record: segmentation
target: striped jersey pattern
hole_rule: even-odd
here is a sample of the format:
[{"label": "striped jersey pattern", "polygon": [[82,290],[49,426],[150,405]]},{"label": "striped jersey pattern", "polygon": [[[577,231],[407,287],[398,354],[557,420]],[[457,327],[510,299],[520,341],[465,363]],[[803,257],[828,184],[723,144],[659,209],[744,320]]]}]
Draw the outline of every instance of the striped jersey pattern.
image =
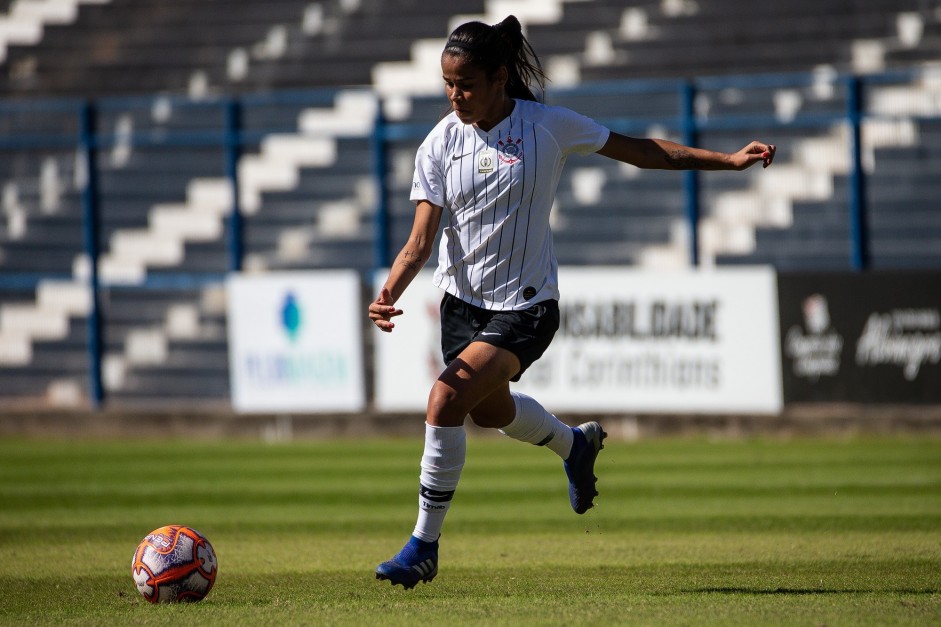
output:
[{"label": "striped jersey pattern", "polygon": [[438,123],[418,149],[411,195],[413,201],[425,200],[443,208],[443,231],[434,281],[437,286],[468,303],[490,310],[523,310],[543,300],[559,298],[556,259],[548,219],[566,158],[573,153],[585,154],[598,151],[607,140],[609,132],[603,125],[570,110],[517,99],[512,113],[489,132],[461,122],[453,112]]}]

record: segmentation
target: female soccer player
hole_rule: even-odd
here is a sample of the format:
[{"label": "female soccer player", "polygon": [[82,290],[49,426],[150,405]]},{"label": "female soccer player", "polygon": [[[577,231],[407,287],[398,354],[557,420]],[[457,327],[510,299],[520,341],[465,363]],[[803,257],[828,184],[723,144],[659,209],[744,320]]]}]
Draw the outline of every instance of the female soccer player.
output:
[{"label": "female soccer player", "polygon": [[549,225],[550,209],[567,155],[595,153],[640,167],[665,169],[742,170],[762,161],[765,168],[773,162],[775,146],[755,141],[733,154],[713,152],[658,139],[639,139],[620,135],[571,110],[538,103],[530,85],[544,87],[545,75],[515,16],[495,25],[473,22],[458,27],[450,36],[440,58],[444,84],[452,109],[433,129],[418,149],[411,196],[417,207],[410,237],[397,257],[377,298],[369,306],[369,317],[381,331],[392,332],[393,318],[404,313],[394,305],[429,258],[442,215],[447,216],[433,282],[445,292],[441,306],[442,350],[446,367],[432,387],[427,404],[425,446],[421,464],[418,519],[411,538],[397,555],[377,567],[376,577],[410,588],[437,575],[439,536],[465,461],[465,416],[483,428],[494,428],[515,439],[549,448],[562,458],[568,479],[571,506],[579,515],[591,508],[596,495],[594,465],[606,434],[596,421],[570,428],[530,397],[509,388],[544,353],[559,325],[557,267]]}]

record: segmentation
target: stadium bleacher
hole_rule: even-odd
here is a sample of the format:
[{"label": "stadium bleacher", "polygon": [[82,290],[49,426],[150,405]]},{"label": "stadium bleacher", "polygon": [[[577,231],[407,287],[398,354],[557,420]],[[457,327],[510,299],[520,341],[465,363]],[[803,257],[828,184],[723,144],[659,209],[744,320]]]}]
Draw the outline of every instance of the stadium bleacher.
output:
[{"label": "stadium bleacher", "polygon": [[207,303],[220,288],[169,289],[165,290],[115,287],[104,291],[102,301],[105,332],[104,339],[103,381],[112,400],[117,403],[136,404],[152,402],[162,397],[166,403],[181,399],[187,403],[212,402],[229,395],[224,308],[217,293],[214,303]]},{"label": "stadium bleacher", "polygon": [[[226,176],[226,97],[243,95],[240,175],[245,268],[253,271],[350,267],[365,272],[376,266],[374,219],[380,193],[389,200],[392,242],[405,241],[412,213],[407,194],[417,137],[388,144],[389,186],[377,189],[371,133],[377,102],[361,88],[376,87],[390,121],[430,126],[445,110],[435,66],[442,41],[457,16],[481,16],[494,22],[507,3],[466,0],[437,4],[406,0],[277,0],[265,3],[213,0],[115,0],[78,4],[74,22],[44,24],[38,43],[9,42],[0,69],[0,129],[4,136],[77,136],[80,99],[95,99],[102,142],[97,153],[102,280],[110,284],[101,300],[106,391],[109,402],[130,403],[176,395],[222,401],[228,398],[224,308],[219,305],[218,284],[143,290],[145,281],[179,282],[179,276],[221,277],[232,265],[225,218],[232,199]],[[919,120],[887,132],[897,116],[938,116],[939,81],[931,65],[941,59],[941,4],[935,0],[796,2],[762,5],[725,0],[521,1],[516,9],[553,79],[547,99],[607,121],[626,117],[645,122],[632,131],[678,138],[681,95],[670,80],[777,72],[801,73],[796,84],[743,80],[701,82],[695,105],[703,144],[726,150],[738,148],[751,128],[721,129],[721,120],[755,118],[754,132],[766,133],[771,119],[780,150],[776,166],[761,179],[711,175],[702,177],[702,264],[770,264],[781,270],[850,268],[848,141],[843,126],[846,74],[906,70],[914,79],[870,86],[867,105],[874,115],[867,132],[867,217],[873,232],[870,250],[872,268],[937,267],[941,261],[941,221],[937,216],[938,123]],[[681,173],[643,171],[593,158],[572,158],[560,186],[553,224],[561,264],[684,264],[687,256]],[[40,274],[80,283],[88,276],[81,198],[84,169],[73,147],[54,144],[28,149],[6,144],[0,156],[3,215],[0,224],[0,275],[13,284],[28,275],[30,285],[2,290],[2,310],[36,304]],[[0,325],[0,378],[17,382],[8,394],[73,402],[87,390],[86,332],[82,307],[58,307],[59,337],[37,334],[24,355],[22,330]],[[635,79],[665,80],[625,95],[617,90]],[[835,119],[808,127],[787,126],[797,115]],[[12,16],[14,3],[2,3],[0,14]],[[33,104],[57,97],[49,111]],[[63,357],[61,371],[52,367],[57,350]]]}]

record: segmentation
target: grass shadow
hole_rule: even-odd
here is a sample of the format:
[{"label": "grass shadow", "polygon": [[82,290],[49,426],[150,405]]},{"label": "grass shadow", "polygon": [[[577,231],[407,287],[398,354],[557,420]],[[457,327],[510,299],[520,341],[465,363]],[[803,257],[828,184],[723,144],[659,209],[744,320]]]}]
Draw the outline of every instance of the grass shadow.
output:
[{"label": "grass shadow", "polygon": [[836,589],[814,588],[790,588],[782,587],[770,589],[739,587],[707,587],[687,590],[683,592],[694,593],[765,596],[766,595],[849,595],[879,593],[885,593],[905,595],[937,595],[941,590],[934,588],[912,589]]}]

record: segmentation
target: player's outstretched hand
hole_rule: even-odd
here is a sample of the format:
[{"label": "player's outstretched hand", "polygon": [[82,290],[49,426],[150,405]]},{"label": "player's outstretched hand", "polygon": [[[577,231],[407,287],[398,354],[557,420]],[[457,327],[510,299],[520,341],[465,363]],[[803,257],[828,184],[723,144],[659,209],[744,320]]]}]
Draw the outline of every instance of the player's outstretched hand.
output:
[{"label": "player's outstretched hand", "polygon": [[382,288],[377,298],[368,306],[369,317],[379,329],[385,332],[391,332],[395,325],[391,322],[391,318],[395,316],[401,315],[403,311],[394,307],[392,297],[390,293],[386,288]]},{"label": "player's outstretched hand", "polygon": [[732,155],[732,162],[736,169],[743,170],[750,167],[758,162],[762,162],[764,168],[770,166],[773,161],[776,149],[776,145],[754,141]]}]

